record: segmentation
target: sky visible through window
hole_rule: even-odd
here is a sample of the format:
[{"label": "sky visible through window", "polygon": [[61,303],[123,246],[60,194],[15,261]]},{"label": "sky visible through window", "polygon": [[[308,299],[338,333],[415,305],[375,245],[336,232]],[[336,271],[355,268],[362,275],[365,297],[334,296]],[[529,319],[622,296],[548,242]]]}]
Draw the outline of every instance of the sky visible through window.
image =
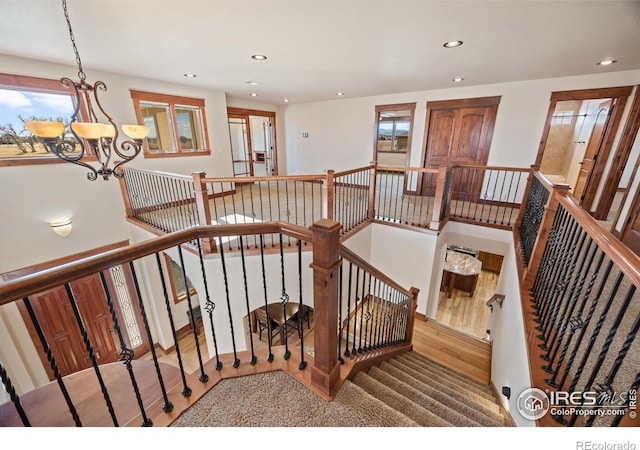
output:
[{"label": "sky visible through window", "polygon": [[10,124],[18,131],[23,130],[23,125],[19,117],[20,115],[24,119],[28,119],[32,117],[37,117],[43,119],[54,119],[61,117],[65,119],[71,116],[74,110],[71,98],[68,94],[56,94],[24,91],[2,88],[0,86],[0,126]]}]

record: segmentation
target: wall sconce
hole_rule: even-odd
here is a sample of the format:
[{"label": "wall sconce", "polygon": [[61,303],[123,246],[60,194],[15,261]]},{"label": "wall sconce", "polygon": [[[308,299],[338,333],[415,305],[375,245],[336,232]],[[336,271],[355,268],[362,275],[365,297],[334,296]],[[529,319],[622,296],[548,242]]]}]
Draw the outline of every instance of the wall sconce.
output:
[{"label": "wall sconce", "polygon": [[60,236],[65,237],[69,236],[72,230],[72,223],[71,218],[63,221],[57,222],[52,222],[50,225],[54,232]]}]

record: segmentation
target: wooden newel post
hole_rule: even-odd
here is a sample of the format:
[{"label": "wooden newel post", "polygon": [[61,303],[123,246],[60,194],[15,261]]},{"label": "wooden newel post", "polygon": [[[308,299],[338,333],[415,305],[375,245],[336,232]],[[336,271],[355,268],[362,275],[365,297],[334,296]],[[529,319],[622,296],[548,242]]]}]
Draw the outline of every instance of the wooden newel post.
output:
[{"label": "wooden newel post", "polygon": [[417,305],[419,290],[418,288],[412,287],[410,290],[411,295],[409,317],[407,325],[406,339],[407,343],[411,343],[412,341],[415,321]]},{"label": "wooden newel post", "polygon": [[432,213],[432,217],[429,228],[435,230],[439,230],[440,226],[442,205],[447,201],[447,197],[451,192],[445,192],[447,175],[450,168],[445,166],[446,167],[439,167],[439,170],[436,182],[436,189],[434,197],[434,204]]},{"label": "wooden newel post", "polygon": [[323,212],[322,216],[324,219],[334,220],[334,207],[333,209],[334,202],[334,170],[328,170],[325,178],[323,181],[322,192]]},{"label": "wooden newel post", "polygon": [[341,228],[341,224],[332,220],[323,219],[311,225],[313,250],[313,261],[310,266],[313,270],[314,308],[314,364],[311,368],[311,382],[313,386],[329,396],[334,396],[339,387],[340,371],[340,366],[338,362],[338,343],[339,269],[340,265],[339,252],[339,243]]},{"label": "wooden newel post", "polygon": [[[194,194],[198,213],[199,223],[201,225],[211,225],[211,215],[207,187],[204,179],[206,176],[206,172],[196,172],[192,174],[194,186]],[[204,238],[201,240],[202,250],[205,254],[216,253],[216,246],[214,238]]]},{"label": "wooden newel post", "polygon": [[127,183],[124,176],[119,179],[119,184],[124,203],[125,207],[126,214],[126,218],[134,218],[132,207],[130,203],[128,194]]},{"label": "wooden newel post", "polygon": [[531,165],[527,182],[523,195],[523,200],[519,208],[518,216],[514,225],[514,230],[519,230],[522,220],[527,201],[528,201],[529,192],[532,184],[532,182],[535,177],[535,173],[539,171],[540,167],[539,165]]},{"label": "wooden newel post", "polygon": [[375,217],[375,198],[376,190],[377,168],[377,164],[376,160],[371,162],[372,168],[370,177],[369,194],[368,203],[367,218],[372,221]]},{"label": "wooden newel post", "polygon": [[554,186],[545,206],[544,213],[535,242],[528,267],[525,269],[523,277],[523,285],[526,290],[531,289],[535,280],[545,248],[559,204],[558,198],[566,196],[571,186],[564,184],[554,185]]}]

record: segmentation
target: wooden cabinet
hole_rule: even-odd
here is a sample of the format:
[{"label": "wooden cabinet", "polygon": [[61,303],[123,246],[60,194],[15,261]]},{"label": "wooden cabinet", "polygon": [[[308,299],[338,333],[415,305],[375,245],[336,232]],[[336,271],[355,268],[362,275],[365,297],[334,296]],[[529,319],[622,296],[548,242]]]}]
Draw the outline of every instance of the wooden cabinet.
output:
[{"label": "wooden cabinet", "polygon": [[473,297],[478,281],[478,275],[463,275],[457,274],[444,270],[442,277],[440,290],[446,293],[448,298],[451,298],[453,289],[458,289],[468,293]]},{"label": "wooden cabinet", "polygon": [[491,253],[480,251],[478,257],[478,258],[482,263],[482,270],[493,272],[498,274],[500,273],[503,260],[503,256]]}]

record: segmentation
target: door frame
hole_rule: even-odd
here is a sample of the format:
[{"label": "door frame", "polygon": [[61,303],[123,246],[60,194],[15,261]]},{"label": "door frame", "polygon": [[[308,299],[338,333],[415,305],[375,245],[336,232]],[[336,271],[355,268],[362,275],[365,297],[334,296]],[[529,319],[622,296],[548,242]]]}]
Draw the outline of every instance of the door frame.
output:
[{"label": "door frame", "polygon": [[632,92],[633,86],[622,86],[624,87],[601,88],[551,92],[550,103],[535,162],[536,166],[541,164],[550,131],[552,118],[558,101],[602,99],[611,98],[613,102],[607,122],[597,158],[585,185],[583,199],[578,201],[585,210],[591,214],[595,214],[590,211],[596,196],[613,145],[617,130],[622,118],[628,98]]},{"label": "door frame", "polygon": [[[247,134],[249,153],[249,157],[253,158],[250,139],[251,133],[251,126],[249,116],[253,116],[266,117],[270,119],[272,130],[272,137],[273,135],[272,144],[273,148],[271,153],[272,157],[272,162],[273,172],[270,176],[278,176],[278,170],[277,139],[276,112],[272,111],[249,109],[245,108],[227,107],[227,116],[230,117],[242,118],[246,119],[247,127]],[[252,160],[250,171],[252,177],[253,175],[253,162]]]},{"label": "door frame", "polygon": [[[431,120],[431,116],[434,111],[445,110],[454,110],[466,108],[481,108],[492,107],[491,120],[490,126],[487,130],[484,141],[482,144],[482,157],[479,165],[486,166],[492,140],[498,108],[501,101],[501,96],[492,96],[488,97],[482,97],[435,101],[428,101],[426,104],[426,110],[425,125],[422,149],[421,164],[421,168],[427,168],[427,148],[429,136],[429,125]],[[423,185],[426,177],[420,175],[417,192],[425,193],[427,188]]]},{"label": "door frame", "polygon": [[[0,279],[7,281],[15,279],[85,258],[89,257],[126,246],[130,244],[129,240],[124,240],[96,248],[52,260],[46,262],[25,267],[0,274]],[[22,302],[18,302],[17,306],[32,339],[42,363],[50,379],[53,380],[53,374],[44,354],[41,345],[31,321],[26,319],[29,317],[26,307]],[[144,342],[137,348],[137,357],[149,351],[152,343],[148,342],[146,333],[140,332]],[[143,322],[138,304],[132,296],[132,303],[134,307],[134,313],[139,324],[142,326]],[[132,294],[133,293],[131,276],[125,270],[125,278]],[[107,282],[110,288],[113,288],[111,278],[107,276]],[[122,321],[121,314],[118,309],[118,320]]]},{"label": "door frame", "polygon": [[[600,197],[596,210],[593,215],[598,220],[605,220],[608,215],[630,155],[640,128],[640,85],[636,85],[634,99],[628,116],[615,154],[610,167],[608,179],[610,181],[605,185]],[[619,219],[629,191],[629,185],[626,189],[615,219],[613,224],[612,233],[615,229],[615,225]],[[637,161],[631,178],[630,176],[630,183],[632,182],[638,169],[638,163]]]}]

